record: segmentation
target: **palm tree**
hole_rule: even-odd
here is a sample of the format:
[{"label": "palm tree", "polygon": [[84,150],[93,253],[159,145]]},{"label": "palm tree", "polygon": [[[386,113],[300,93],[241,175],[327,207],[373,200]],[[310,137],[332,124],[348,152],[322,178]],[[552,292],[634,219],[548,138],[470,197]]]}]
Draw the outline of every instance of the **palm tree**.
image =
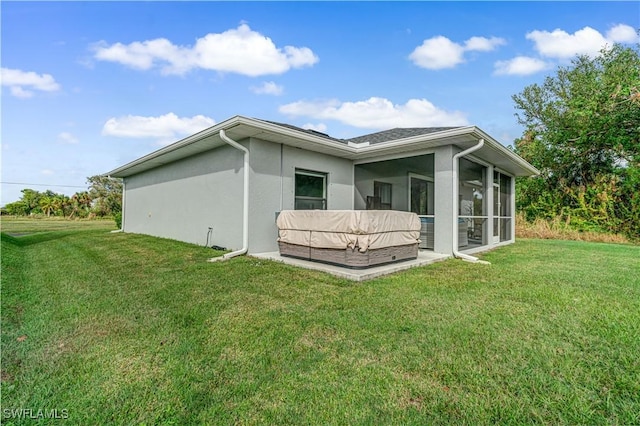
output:
[{"label": "palm tree", "polygon": [[56,197],[57,205],[57,210],[58,210],[56,214],[58,214],[64,217],[72,210],[72,203],[71,198],[63,194],[61,194]]},{"label": "palm tree", "polygon": [[45,213],[49,218],[52,211],[55,210],[55,203],[54,198],[47,196],[45,196],[40,199],[39,204],[44,214]]},{"label": "palm tree", "polygon": [[84,217],[88,216],[91,210],[93,200],[90,195],[88,191],[84,191],[77,194],[78,196],[78,202],[81,216]]},{"label": "palm tree", "polygon": [[63,209],[65,201],[64,199],[65,195],[57,194],[52,200],[54,215],[60,215],[64,216],[64,212]]}]

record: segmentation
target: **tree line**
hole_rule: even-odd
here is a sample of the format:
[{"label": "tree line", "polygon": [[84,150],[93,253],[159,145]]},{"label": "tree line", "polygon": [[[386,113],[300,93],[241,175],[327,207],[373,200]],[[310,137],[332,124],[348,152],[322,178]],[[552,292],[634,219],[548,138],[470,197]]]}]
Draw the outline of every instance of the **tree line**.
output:
[{"label": "tree line", "polygon": [[57,193],[50,190],[38,191],[31,189],[23,189],[21,198],[17,201],[5,205],[2,210],[3,214],[19,216],[29,216],[64,217],[70,219],[100,217],[117,217],[121,213],[122,205],[122,183],[120,179],[98,175],[87,178],[88,190],[77,192],[71,196]]},{"label": "tree line", "polygon": [[540,176],[517,179],[517,206],[528,220],[543,219],[551,220],[558,219],[568,227],[580,231],[591,231],[623,234],[634,240],[640,240],[640,44],[630,47],[615,44],[602,50],[597,57],[577,56],[569,66],[559,67],[554,75],[547,77],[542,84],[530,85],[514,97],[517,121],[525,127],[524,135],[515,141],[515,152],[539,169]]}]

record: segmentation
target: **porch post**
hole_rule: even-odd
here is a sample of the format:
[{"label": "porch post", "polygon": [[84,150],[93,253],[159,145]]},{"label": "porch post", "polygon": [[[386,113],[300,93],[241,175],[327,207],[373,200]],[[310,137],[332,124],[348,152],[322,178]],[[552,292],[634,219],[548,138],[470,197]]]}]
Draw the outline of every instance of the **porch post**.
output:
[{"label": "porch post", "polygon": [[510,241],[515,243],[516,227],[516,177],[511,175],[510,184],[510,195],[509,200],[511,208],[510,213],[511,211],[511,222],[510,220],[511,228]]},{"label": "porch post", "polygon": [[458,232],[452,228],[452,217],[458,215],[458,205],[453,203],[452,196],[453,191],[452,182],[452,176],[453,172],[452,159],[455,153],[452,145],[438,147],[434,153],[434,200],[435,204],[434,209],[434,252],[452,255],[453,232]]},{"label": "porch post", "polygon": [[489,165],[486,169],[487,174],[485,187],[486,201],[486,209],[484,215],[488,217],[486,227],[485,225],[486,233],[486,238],[485,245],[491,246],[495,244],[494,239],[494,217],[499,215],[501,213],[493,211],[495,207],[494,192],[494,169],[493,165]]}]

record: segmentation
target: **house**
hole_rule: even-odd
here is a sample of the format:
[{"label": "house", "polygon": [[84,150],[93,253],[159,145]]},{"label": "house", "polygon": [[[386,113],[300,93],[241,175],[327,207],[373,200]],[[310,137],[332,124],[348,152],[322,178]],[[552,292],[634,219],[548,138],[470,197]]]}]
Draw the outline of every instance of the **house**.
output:
[{"label": "house", "polygon": [[442,254],[463,256],[515,241],[515,177],[538,174],[534,167],[477,127],[398,128],[349,139],[336,139],[322,133],[285,124],[240,116],[236,116],[115,169],[107,174],[124,180],[122,231],[152,235],[203,245],[217,245],[235,250],[246,249],[250,254],[278,251],[276,217],[282,210],[303,209],[326,209],[337,210],[388,209],[416,212],[423,222],[420,248]]}]

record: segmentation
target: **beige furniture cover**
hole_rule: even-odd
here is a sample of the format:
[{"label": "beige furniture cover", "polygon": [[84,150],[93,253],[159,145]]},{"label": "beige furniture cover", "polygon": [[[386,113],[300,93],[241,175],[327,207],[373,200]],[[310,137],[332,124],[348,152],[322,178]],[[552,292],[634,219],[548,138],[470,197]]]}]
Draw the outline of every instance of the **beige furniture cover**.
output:
[{"label": "beige furniture cover", "polygon": [[285,210],[280,213],[277,219],[277,224],[279,231],[279,241],[286,243],[319,248],[343,249],[356,247],[362,252],[373,249],[405,245],[418,243],[420,235],[421,223],[418,216],[414,213],[388,210]]}]

